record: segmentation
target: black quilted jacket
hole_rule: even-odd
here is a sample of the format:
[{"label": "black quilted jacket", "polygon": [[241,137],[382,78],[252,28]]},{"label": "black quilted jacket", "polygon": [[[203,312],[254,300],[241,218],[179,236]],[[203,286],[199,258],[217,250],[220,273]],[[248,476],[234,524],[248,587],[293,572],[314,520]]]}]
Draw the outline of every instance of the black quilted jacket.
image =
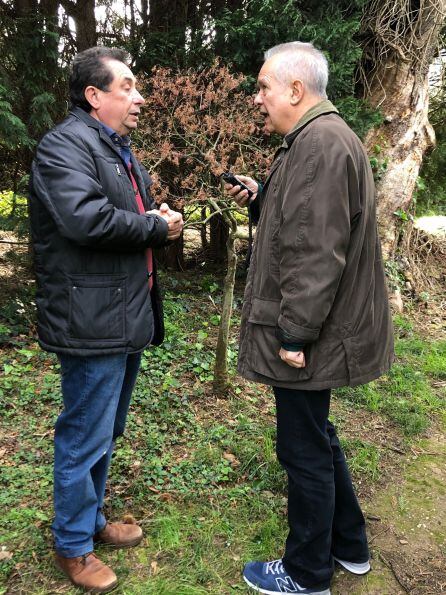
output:
[{"label": "black quilted jacket", "polygon": [[[40,344],[45,350],[76,355],[100,355],[140,351],[150,343],[159,344],[163,339],[162,308],[156,281],[149,295],[146,248],[166,244],[168,230],[166,221],[155,215],[140,215],[125,164],[119,152],[99,122],[77,107],[63,122],[46,134],[39,145],[32,167],[30,186],[30,217],[35,256],[35,268],[38,286],[36,300],[38,311],[38,331]],[[132,157],[132,167],[146,210],[156,208],[149,192],[151,181],[145,169]]]}]

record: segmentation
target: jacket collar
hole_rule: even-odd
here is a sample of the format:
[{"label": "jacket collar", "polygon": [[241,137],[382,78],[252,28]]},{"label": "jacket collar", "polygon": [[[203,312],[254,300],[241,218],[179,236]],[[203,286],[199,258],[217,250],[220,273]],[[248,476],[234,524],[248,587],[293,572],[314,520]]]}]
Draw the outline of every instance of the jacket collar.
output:
[{"label": "jacket collar", "polygon": [[338,113],[338,111],[332,103],[328,100],[323,100],[308,110],[302,117],[288,134],[284,138],[283,143],[276,152],[275,156],[263,188],[263,193],[273,174],[280,164],[286,151],[287,151],[301,130],[309,123],[321,115],[332,113]]},{"label": "jacket collar", "polygon": [[75,107],[70,110],[70,114],[83,122],[88,126],[97,130],[100,137],[103,141],[109,145],[118,156],[122,159],[121,154],[119,149],[113,142],[103,126],[101,122],[94,118],[88,113],[79,107]]},{"label": "jacket collar", "polygon": [[[127,168],[126,164],[122,158],[119,148],[112,140],[101,122],[91,116],[81,108],[75,107],[69,111],[72,115],[83,122],[88,126],[97,130],[101,139],[117,154]],[[132,153],[131,155],[132,171],[142,196],[145,197],[145,190],[142,176],[138,162]]]},{"label": "jacket collar", "polygon": [[70,110],[70,114],[74,115],[78,119],[79,119],[89,126],[95,128],[99,130],[102,126],[100,122],[80,107],[75,106]]},{"label": "jacket collar", "polygon": [[335,106],[328,100],[322,100],[307,111],[287,135],[285,135],[281,148],[288,149],[291,145],[301,130],[309,123],[321,115],[325,115],[331,113],[339,113]]}]

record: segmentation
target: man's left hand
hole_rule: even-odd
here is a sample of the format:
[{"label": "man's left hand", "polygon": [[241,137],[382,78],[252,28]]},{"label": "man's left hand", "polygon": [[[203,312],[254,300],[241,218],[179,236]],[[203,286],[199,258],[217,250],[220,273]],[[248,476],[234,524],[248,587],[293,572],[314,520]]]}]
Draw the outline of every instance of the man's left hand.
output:
[{"label": "man's left hand", "polygon": [[182,214],[178,212],[171,210],[166,203],[162,203],[159,209],[152,210],[145,213],[148,214],[155,214],[164,218],[168,224],[168,233],[167,240],[174,240],[178,238],[181,234],[183,229],[184,224]]},{"label": "man's left hand", "polygon": [[298,351],[296,352],[292,351],[288,351],[282,348],[281,348],[279,352],[280,358],[287,364],[293,367],[300,368],[304,368],[306,364],[305,360],[305,356],[303,351]]}]

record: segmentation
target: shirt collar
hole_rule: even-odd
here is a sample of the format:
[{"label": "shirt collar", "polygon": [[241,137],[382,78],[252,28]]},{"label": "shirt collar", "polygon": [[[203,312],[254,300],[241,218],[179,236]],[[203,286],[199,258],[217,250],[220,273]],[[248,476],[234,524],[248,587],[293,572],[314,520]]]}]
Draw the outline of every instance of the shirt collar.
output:
[{"label": "shirt collar", "polygon": [[120,147],[130,147],[130,143],[131,143],[130,139],[128,135],[121,136],[113,129],[106,125],[102,122],[100,122],[103,128],[114,144]]}]

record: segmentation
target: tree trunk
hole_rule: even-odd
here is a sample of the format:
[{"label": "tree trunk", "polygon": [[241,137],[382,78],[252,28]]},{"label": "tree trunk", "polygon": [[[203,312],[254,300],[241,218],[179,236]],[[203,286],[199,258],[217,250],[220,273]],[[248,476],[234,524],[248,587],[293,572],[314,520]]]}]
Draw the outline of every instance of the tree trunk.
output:
[{"label": "tree trunk", "polygon": [[[201,246],[202,250],[206,250],[208,246],[207,235],[207,227],[205,223],[200,226],[200,230]],[[204,221],[206,218],[206,208],[204,207],[201,211],[201,219]]]},{"label": "tree trunk", "polygon": [[95,14],[95,0],[82,0],[74,2],[73,0],[61,0],[61,4],[67,13],[75,21],[76,35],[76,44],[78,52],[96,46],[98,41],[97,32],[97,26]]},{"label": "tree trunk", "polygon": [[227,245],[229,232],[229,228],[227,223],[220,213],[210,218],[209,224],[210,230],[209,253],[209,259],[215,263],[224,263],[227,252]]},{"label": "tree trunk", "polygon": [[215,392],[219,394],[224,394],[228,386],[227,353],[229,341],[230,322],[232,313],[233,298],[237,260],[237,256],[235,250],[235,237],[234,230],[228,235],[227,244],[227,272],[225,278],[223,290],[223,299],[219,331],[214,369],[214,382],[213,384]]},{"label": "tree trunk", "polygon": [[164,268],[172,269],[178,271],[184,270],[184,239],[182,234],[176,241],[163,248],[156,249],[156,258],[160,265]]},{"label": "tree trunk", "polygon": [[363,77],[366,98],[371,105],[381,111],[385,120],[379,127],[371,130],[365,141],[368,152],[374,158],[377,181],[377,210],[384,257],[388,258],[393,255],[399,242],[402,220],[406,217],[404,213],[410,208],[417,179],[424,154],[434,143],[434,132],[428,120],[428,68],[435,54],[445,14],[446,0],[427,0],[418,4],[404,0],[371,0],[365,10],[362,33],[365,40],[363,44],[365,60]]},{"label": "tree trunk", "polygon": [[14,0],[14,6],[15,12],[17,17],[22,18],[28,16],[32,16],[30,15],[37,10],[37,4],[35,0]]},{"label": "tree trunk", "polygon": [[[406,218],[405,214],[410,208],[416,183],[424,154],[435,142],[434,131],[428,120],[428,87],[427,74],[421,82],[414,74],[411,66],[404,63],[390,65],[381,82],[388,93],[381,106],[385,119],[383,124],[369,133],[366,139],[366,147],[369,154],[374,156],[375,172],[377,179],[377,207],[378,221],[384,257],[387,259],[393,255],[399,241],[401,222]],[[380,105],[377,101],[383,90],[379,88],[372,91],[369,99],[374,106]]]},{"label": "tree trunk", "polygon": [[143,70],[149,71],[156,65],[171,66],[176,59],[182,65],[186,44],[186,33],[189,5],[189,0],[152,0],[142,3],[143,24],[139,27],[139,39],[134,41],[144,47],[137,58],[135,68],[136,72]]},{"label": "tree trunk", "polygon": [[148,0],[141,0],[141,11],[142,27],[143,35],[146,33],[149,21],[149,4]]},{"label": "tree trunk", "polygon": [[179,46],[183,46],[185,42],[185,32],[187,20],[188,6],[188,0],[151,0],[150,5],[150,33],[155,33],[172,34],[178,40]]}]

